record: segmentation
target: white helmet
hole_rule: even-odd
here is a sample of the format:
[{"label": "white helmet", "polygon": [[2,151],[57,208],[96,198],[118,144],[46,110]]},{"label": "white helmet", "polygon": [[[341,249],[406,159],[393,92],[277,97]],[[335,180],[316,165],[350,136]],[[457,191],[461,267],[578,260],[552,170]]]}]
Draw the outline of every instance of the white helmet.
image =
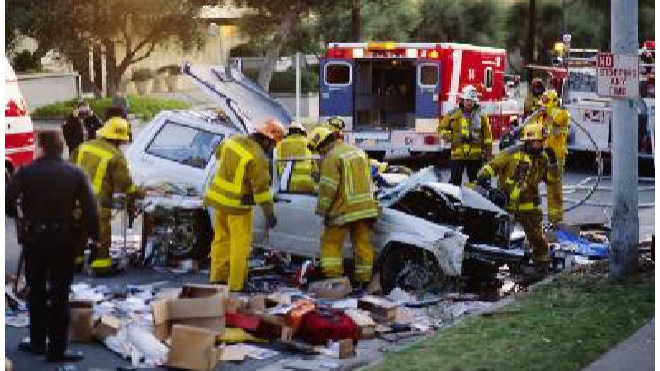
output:
[{"label": "white helmet", "polygon": [[291,129],[296,129],[303,132],[306,136],[307,132],[306,129],[303,125],[298,122],[293,121],[290,125],[289,124],[288,130],[291,131]]},{"label": "white helmet", "polygon": [[478,100],[478,93],[476,88],[472,85],[466,85],[463,89],[463,91],[461,95],[461,99],[467,100],[471,100],[476,103]]}]

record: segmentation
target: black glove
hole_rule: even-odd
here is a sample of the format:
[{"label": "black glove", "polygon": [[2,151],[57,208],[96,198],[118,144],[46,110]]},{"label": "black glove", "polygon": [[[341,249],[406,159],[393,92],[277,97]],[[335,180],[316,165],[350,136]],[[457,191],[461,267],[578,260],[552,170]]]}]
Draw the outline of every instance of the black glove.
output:
[{"label": "black glove", "polygon": [[486,177],[482,177],[477,179],[477,184],[478,186],[487,190],[491,188],[491,182],[490,178]]},{"label": "black glove", "polygon": [[553,166],[557,164],[557,160],[556,155],[553,149],[549,147],[545,149],[545,152],[549,162],[550,167],[551,166]]},{"label": "black glove", "polygon": [[276,214],[269,214],[267,215],[266,216],[266,221],[267,229],[274,229],[277,224],[277,219],[275,215]]}]

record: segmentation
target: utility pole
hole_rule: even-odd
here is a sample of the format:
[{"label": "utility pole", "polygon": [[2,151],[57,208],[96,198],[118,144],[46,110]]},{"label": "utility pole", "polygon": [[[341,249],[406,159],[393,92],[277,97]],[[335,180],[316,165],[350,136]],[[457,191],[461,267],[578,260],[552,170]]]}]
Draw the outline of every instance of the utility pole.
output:
[{"label": "utility pole", "polygon": [[[638,213],[638,151],[637,108],[634,100],[630,98],[612,98],[612,171],[614,202],[612,222],[612,232],[610,270],[611,277],[618,278],[635,273],[638,265],[639,220]],[[638,2],[627,0],[611,0],[611,53],[616,54],[625,54],[638,56]]]}]

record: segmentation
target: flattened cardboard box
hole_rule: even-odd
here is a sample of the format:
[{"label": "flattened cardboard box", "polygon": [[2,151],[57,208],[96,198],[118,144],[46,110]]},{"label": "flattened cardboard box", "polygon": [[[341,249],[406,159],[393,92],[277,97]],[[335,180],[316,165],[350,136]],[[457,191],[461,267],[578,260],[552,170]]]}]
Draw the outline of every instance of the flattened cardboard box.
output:
[{"label": "flattened cardboard box", "polygon": [[177,324],[172,327],[171,345],[166,366],[191,370],[214,370],[221,355],[221,351],[215,348],[215,341],[216,335],[215,331],[184,325]]},{"label": "flattened cardboard box", "polygon": [[358,308],[369,311],[371,314],[373,319],[377,321],[388,322],[393,322],[396,318],[396,309],[399,305],[384,298],[368,295],[358,299]]},{"label": "flattened cardboard box", "polygon": [[208,329],[219,334],[223,331],[225,326],[224,311],[225,300],[229,297],[229,290],[227,286],[217,285],[199,285],[187,284],[182,287],[179,297],[175,299],[164,300],[160,300],[152,304],[154,323],[154,334],[160,341],[165,339],[170,335],[173,324],[181,324]]},{"label": "flattened cardboard box", "polygon": [[69,302],[70,311],[69,336],[69,340],[73,342],[90,342],[94,339],[92,335],[93,329],[93,302],[84,300],[73,300]]}]

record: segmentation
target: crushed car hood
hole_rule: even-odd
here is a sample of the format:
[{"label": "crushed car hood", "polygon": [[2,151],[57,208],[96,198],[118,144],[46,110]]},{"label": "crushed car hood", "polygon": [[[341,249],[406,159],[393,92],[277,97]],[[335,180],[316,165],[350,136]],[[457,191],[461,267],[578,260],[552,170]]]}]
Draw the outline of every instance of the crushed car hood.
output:
[{"label": "crushed car hood", "polygon": [[429,187],[436,192],[448,195],[458,200],[465,207],[489,211],[499,214],[505,213],[505,211],[477,192],[470,188],[465,186],[457,186],[447,183],[439,182],[440,178],[436,172],[435,168],[431,166],[421,170],[404,180],[393,188],[381,192],[378,196],[379,203],[384,207],[390,207],[395,204],[409,192],[421,185]]},{"label": "crushed car hood", "polygon": [[245,117],[247,122],[245,130],[252,132],[255,126],[269,119],[275,119],[287,126],[292,120],[292,116],[284,106],[272,98],[257,85],[239,71],[233,68],[228,69],[223,66],[197,65],[185,64],[182,69],[185,74],[220,107],[226,107],[228,99],[233,102]]}]

